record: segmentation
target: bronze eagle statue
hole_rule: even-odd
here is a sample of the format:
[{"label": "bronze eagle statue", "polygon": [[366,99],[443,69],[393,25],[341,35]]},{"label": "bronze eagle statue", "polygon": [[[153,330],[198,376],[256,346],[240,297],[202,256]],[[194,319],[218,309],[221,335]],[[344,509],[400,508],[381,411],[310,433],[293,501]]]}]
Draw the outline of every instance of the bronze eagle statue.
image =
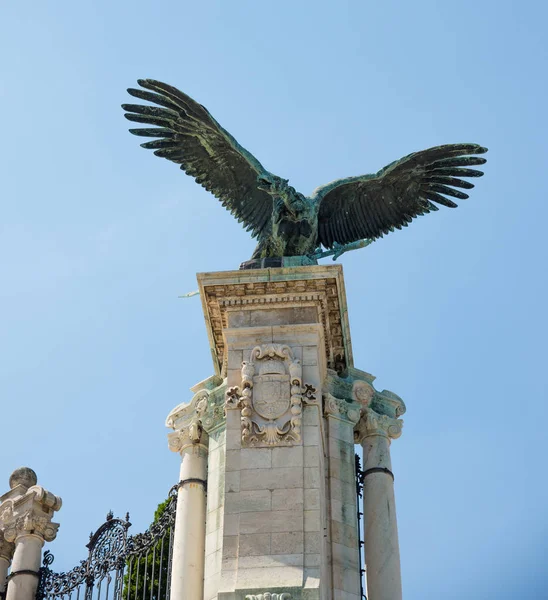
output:
[{"label": "bronze eagle statue", "polygon": [[437,204],[452,208],[458,205],[449,198],[465,199],[470,196],[456,188],[470,189],[475,186],[464,178],[482,177],[483,172],[469,167],[485,164],[486,159],[477,155],[487,152],[485,147],[470,143],[444,145],[413,153],[388,165],[376,173],[340,179],[319,187],[308,197],[298,192],[283,179],[271,173],[210,115],[207,109],[179,90],[162,82],[146,79],[137,81],[143,89],[127,89],[130,95],[156,105],[122,104],[127,120],[154,126],[129,130],[132,134],[159,139],[141,144],[144,148],[153,150],[155,155],[172,161],[218,199],[258,241],[252,259],[294,256],[313,256],[320,248],[336,249],[365,240],[373,240],[408,225],[415,217],[438,210]]}]

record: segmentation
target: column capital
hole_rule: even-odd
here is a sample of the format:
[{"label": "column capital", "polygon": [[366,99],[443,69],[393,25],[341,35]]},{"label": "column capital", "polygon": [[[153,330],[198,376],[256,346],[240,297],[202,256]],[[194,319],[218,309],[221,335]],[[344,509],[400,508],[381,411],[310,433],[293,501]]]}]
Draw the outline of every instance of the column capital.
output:
[{"label": "column capital", "polygon": [[44,489],[42,486],[36,485],[36,474],[30,469],[23,467],[15,471],[10,478],[10,491],[0,497],[0,530],[3,534],[3,538],[8,542],[14,542],[18,537],[26,535],[35,535],[49,542],[55,539],[60,524],[51,522],[53,514],[61,508],[62,502],[61,498]]},{"label": "column capital", "polygon": [[197,392],[189,403],[182,403],[170,412],[166,420],[166,426],[174,429],[174,432],[168,434],[168,445],[170,450],[174,452],[183,453],[185,449],[190,447],[201,446],[207,447],[208,439],[208,435],[204,429],[203,422],[207,419],[210,406],[209,398],[210,396],[210,391],[205,389]]},{"label": "column capital", "polygon": [[5,539],[3,531],[0,531],[0,558],[3,558],[9,562],[11,562],[15,548],[15,544]]},{"label": "column capital", "polygon": [[329,393],[323,395],[324,405],[324,414],[328,417],[332,417],[347,421],[354,425],[359,421],[361,412],[361,405],[354,402],[349,402],[343,399],[337,398]]},{"label": "column capital", "polygon": [[384,414],[379,414],[369,407],[362,411],[362,416],[355,428],[354,433],[356,443],[362,443],[367,437],[374,436],[382,436],[391,439],[396,439],[400,437],[402,432],[403,423],[403,419],[394,418]]}]

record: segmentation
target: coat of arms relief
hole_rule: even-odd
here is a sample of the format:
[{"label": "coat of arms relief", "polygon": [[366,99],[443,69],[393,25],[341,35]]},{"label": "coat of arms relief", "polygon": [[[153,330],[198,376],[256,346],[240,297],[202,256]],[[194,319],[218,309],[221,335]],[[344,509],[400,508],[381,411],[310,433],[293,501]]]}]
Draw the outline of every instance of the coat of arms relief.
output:
[{"label": "coat of arms relief", "polygon": [[250,359],[242,363],[242,387],[232,388],[227,392],[227,405],[240,407],[241,411],[241,426],[242,446],[252,446],[293,445],[301,443],[302,407],[303,402],[315,400],[315,389],[310,385],[303,385],[301,360],[296,359],[290,347],[286,345],[272,343],[254,347],[250,354]]}]

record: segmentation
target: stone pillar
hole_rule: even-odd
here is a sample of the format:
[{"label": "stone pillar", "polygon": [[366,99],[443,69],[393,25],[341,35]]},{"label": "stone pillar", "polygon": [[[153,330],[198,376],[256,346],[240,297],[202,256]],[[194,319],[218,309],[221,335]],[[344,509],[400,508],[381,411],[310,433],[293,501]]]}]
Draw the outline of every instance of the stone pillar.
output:
[{"label": "stone pillar", "polygon": [[[328,490],[330,511],[328,518],[326,533],[329,537],[331,545],[330,566],[332,582],[333,597],[351,600],[360,598],[360,584],[359,537],[357,517],[358,508],[356,494],[354,435],[354,427],[360,417],[360,405],[334,396],[328,392],[324,394],[324,412],[327,425],[328,474],[329,482]],[[334,380],[333,376],[328,379]]]},{"label": "stone pillar", "polygon": [[15,471],[10,478],[10,491],[0,497],[0,526],[5,540],[16,543],[7,588],[7,600],[34,600],[38,583],[42,547],[46,541],[54,541],[59,524],[51,522],[54,512],[60,510],[62,500],[37,484],[36,474],[31,469],[23,467]]},{"label": "stone pillar", "polygon": [[[363,450],[363,498],[364,544],[367,584],[367,596],[369,600],[402,600],[401,572],[394,489],[394,482],[390,454],[391,439],[400,438],[403,420],[395,418],[405,410],[402,404],[396,404],[394,411],[387,410],[381,403],[373,404],[374,392],[372,388],[369,397],[363,387],[357,394],[363,405],[362,417],[356,428],[356,441],[361,443]],[[385,412],[392,412],[393,417]]]},{"label": "stone pillar", "polygon": [[[188,600],[360,600],[360,574],[354,449],[356,423],[364,421],[368,409],[393,419],[404,412],[403,401],[389,392],[377,392],[371,384],[374,376],[354,368],[342,269],[337,265],[245,270],[198,274],[198,281],[216,375],[194,386],[195,398],[188,404],[179,406],[169,415],[167,425],[173,429],[171,449],[181,452],[201,442],[204,429],[209,440],[204,579],[203,594],[188,587],[181,561],[174,553],[172,600],[181,600],[182,583]],[[202,530],[198,533],[199,541],[184,541],[187,524],[183,507],[178,508],[176,538],[192,548],[202,547]],[[202,521],[201,507],[191,518]],[[361,397],[366,389],[367,402]]]},{"label": "stone pillar", "polygon": [[[332,591],[330,528],[329,464],[326,423],[323,412],[323,385],[328,371],[341,372],[351,364],[352,357],[342,273],[339,265],[320,266],[245,270],[232,272],[199,274],[198,278],[216,374],[226,382],[225,423],[223,431],[207,427],[211,438],[217,434],[215,458],[210,457],[204,600],[260,600],[266,598],[289,600],[359,600],[357,595],[338,596],[343,580],[337,582],[337,593]],[[352,445],[353,425],[348,423],[347,439]],[[359,571],[354,569],[354,590],[359,586]],[[355,548],[349,551],[357,560],[358,554]],[[215,471],[225,476],[213,478]],[[341,548],[341,561],[347,558]],[[353,469],[353,454],[348,464]],[[342,564],[338,574],[347,566]]]},{"label": "stone pillar", "polygon": [[5,598],[8,570],[11,563],[14,551],[14,546],[13,542],[9,542],[4,538],[4,534],[0,530],[0,598]]},{"label": "stone pillar", "polygon": [[208,435],[203,429],[200,418],[203,406],[196,397],[193,402],[177,407],[168,417],[166,424],[176,430],[169,435],[169,446],[171,450],[180,453],[182,460],[181,464],[174,534],[170,598],[174,600],[199,599],[203,598],[206,522],[207,457],[208,453]]}]

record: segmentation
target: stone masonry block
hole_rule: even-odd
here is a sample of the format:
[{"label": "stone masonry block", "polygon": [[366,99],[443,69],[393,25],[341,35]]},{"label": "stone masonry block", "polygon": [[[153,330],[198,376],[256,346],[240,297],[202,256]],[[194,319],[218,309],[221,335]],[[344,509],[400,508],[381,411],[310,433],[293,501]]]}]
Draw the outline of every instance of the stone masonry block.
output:
[{"label": "stone masonry block", "polygon": [[344,545],[352,548],[356,548],[358,543],[358,533],[355,525],[348,525],[331,519],[331,531],[332,541],[338,544]]},{"label": "stone masonry block", "polygon": [[304,489],[304,506],[308,509],[320,509],[320,490],[316,488],[317,489]]},{"label": "stone masonry block", "polygon": [[303,483],[303,469],[299,467],[288,467],[284,468],[258,469],[241,470],[241,476],[240,487],[241,491],[267,489],[271,490],[278,489],[288,489],[302,487]]},{"label": "stone masonry block", "polygon": [[238,568],[244,569],[249,568],[266,568],[279,567],[283,565],[288,566],[304,566],[304,557],[302,553],[298,553],[296,554],[268,555],[262,555],[241,557],[238,563]]},{"label": "stone masonry block", "polygon": [[303,448],[304,460],[304,467],[319,467],[320,461],[319,451],[318,447],[312,446],[306,446]]},{"label": "stone masonry block", "polygon": [[207,513],[206,520],[206,533],[210,533],[218,529],[222,528],[223,522],[223,507],[219,508]]},{"label": "stone masonry block", "polygon": [[320,510],[304,510],[304,531],[307,532],[322,531],[322,525],[321,521]]},{"label": "stone masonry block", "polygon": [[304,535],[302,531],[299,532],[293,531],[292,532],[274,533],[271,534],[271,554],[281,554],[285,553],[294,554],[304,553]]},{"label": "stone masonry block", "polygon": [[243,534],[239,536],[239,549],[238,553],[240,557],[248,556],[267,555],[271,553],[271,535],[268,533],[260,533],[258,534]]},{"label": "stone masonry block", "polygon": [[319,411],[316,406],[306,406],[303,411],[303,425],[308,426],[318,426],[320,421]]},{"label": "stone masonry block", "polygon": [[347,483],[355,483],[354,467],[353,463],[347,461],[343,461],[336,458],[331,458],[329,466],[330,477],[335,478]]},{"label": "stone masonry block", "polygon": [[241,448],[241,469],[269,469],[272,465],[272,450],[269,448]]},{"label": "stone masonry block", "polygon": [[354,525],[356,518],[356,509],[355,505],[348,504],[332,499],[331,502],[331,513],[332,519],[348,525]]},{"label": "stone masonry block", "polygon": [[303,356],[302,360],[303,366],[317,366],[318,362],[318,348],[315,346],[303,346]]},{"label": "stone masonry block", "polygon": [[225,501],[225,509],[227,514],[238,513],[262,511],[267,511],[271,510],[272,504],[272,492],[269,490],[254,490],[252,491],[231,492],[226,494]]},{"label": "stone masonry block", "polygon": [[290,490],[282,489],[272,491],[272,510],[302,510],[304,501],[302,488],[295,488]]},{"label": "stone masonry block", "polygon": [[302,513],[290,510],[283,510],[279,511],[267,511],[243,513],[240,516],[240,532],[243,534],[280,532],[299,531],[303,531],[303,518]]},{"label": "stone masonry block", "polygon": [[237,589],[247,590],[248,589],[269,589],[278,587],[282,587],[286,588],[291,587],[302,587],[303,579],[303,573],[302,568],[287,566],[282,567],[262,568],[254,568],[238,570],[237,577]]},{"label": "stone masonry block", "polygon": [[302,470],[304,470],[304,487],[307,489],[314,488],[320,488],[320,483],[321,475],[317,467],[306,467]]},{"label": "stone masonry block", "polygon": [[304,535],[304,546],[305,554],[317,554],[321,553],[322,543],[322,534],[319,532],[306,532]]},{"label": "stone masonry block", "polygon": [[276,468],[291,467],[303,467],[303,446],[293,446],[291,447],[277,447],[272,449],[272,467]]},{"label": "stone masonry block", "polygon": [[225,463],[225,467],[226,471],[239,471],[241,467],[241,450],[227,450],[226,453]]},{"label": "stone masonry block", "polygon": [[228,369],[232,370],[233,369],[239,369],[241,370],[243,358],[243,350],[231,350],[228,354]]},{"label": "stone masonry block", "polygon": [[236,535],[232,536],[224,536],[223,540],[222,557],[223,559],[232,558],[236,558],[238,555],[238,550],[239,536]]},{"label": "stone masonry block", "polygon": [[303,441],[305,446],[320,446],[320,432],[319,427],[315,426],[303,426]]},{"label": "stone masonry block", "polygon": [[225,473],[225,492],[240,492],[240,471],[229,472]]}]

